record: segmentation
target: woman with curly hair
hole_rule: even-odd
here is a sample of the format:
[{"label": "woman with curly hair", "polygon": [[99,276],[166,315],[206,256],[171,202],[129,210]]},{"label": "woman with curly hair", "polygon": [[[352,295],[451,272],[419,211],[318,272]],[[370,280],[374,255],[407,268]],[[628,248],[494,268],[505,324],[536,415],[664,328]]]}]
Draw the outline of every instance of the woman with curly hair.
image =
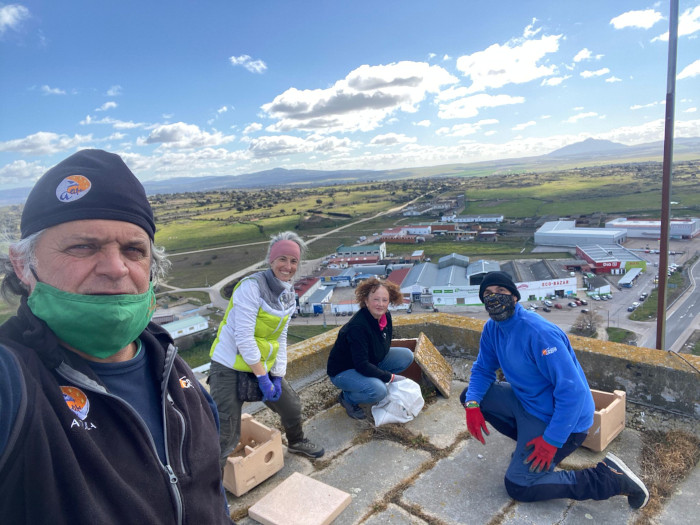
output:
[{"label": "woman with curly hair", "polygon": [[403,347],[391,347],[392,335],[392,318],[388,308],[390,304],[399,305],[404,301],[397,284],[371,277],[357,287],[355,293],[360,309],[340,330],[336,341],[330,353],[327,365],[327,372],[332,383],[341,390],[339,401],[351,418],[363,420],[366,416],[359,403],[376,404],[387,396],[387,383],[406,379],[397,373],[404,371],[413,361],[413,354],[410,349]]}]

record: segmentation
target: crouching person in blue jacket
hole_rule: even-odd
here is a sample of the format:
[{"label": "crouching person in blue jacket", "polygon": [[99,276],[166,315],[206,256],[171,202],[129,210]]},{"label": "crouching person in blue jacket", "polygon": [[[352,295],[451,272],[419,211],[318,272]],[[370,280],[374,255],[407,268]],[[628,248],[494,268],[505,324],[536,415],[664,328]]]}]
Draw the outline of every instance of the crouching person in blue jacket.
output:
[{"label": "crouching person in blue jacket", "polygon": [[[630,507],[638,509],[647,505],[649,494],[643,482],[616,456],[609,454],[596,467],[575,471],[554,471],[554,467],[582,444],[593,421],[594,403],[586,378],[567,337],[562,330],[537,314],[526,310],[518,302],[521,296],[511,277],[505,272],[488,272],[480,286],[479,295],[490,317],[486,323],[481,337],[478,357],[472,369],[468,387],[462,393],[460,399],[466,410],[466,424],[471,435],[485,444],[482,431],[488,436],[487,421],[499,432],[516,441],[516,447],[505,475],[505,488],[514,500],[529,502],[560,498],[604,500],[617,495],[627,495]],[[508,382],[496,382],[496,372],[500,367]]]}]

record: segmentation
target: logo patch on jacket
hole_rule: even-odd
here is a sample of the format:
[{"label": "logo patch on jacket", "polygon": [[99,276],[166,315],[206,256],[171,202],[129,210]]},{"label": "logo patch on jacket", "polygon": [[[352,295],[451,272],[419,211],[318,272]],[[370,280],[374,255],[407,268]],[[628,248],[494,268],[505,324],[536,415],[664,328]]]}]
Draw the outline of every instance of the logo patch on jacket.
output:
[{"label": "logo patch on jacket", "polygon": [[72,386],[60,386],[64,399],[68,407],[77,417],[72,420],[71,428],[76,427],[76,426],[88,431],[97,428],[92,422],[86,421],[90,408],[90,403],[85,393],[79,388]]},{"label": "logo patch on jacket", "polygon": [[70,410],[73,411],[80,420],[85,420],[89,412],[90,406],[89,400],[81,389],[71,386],[60,386],[64,398]]},{"label": "logo patch on jacket", "polygon": [[557,347],[550,347],[542,350],[542,355],[545,356],[550,355],[556,352],[557,351]]},{"label": "logo patch on jacket", "polygon": [[179,380],[180,385],[182,389],[190,388],[194,388],[194,386],[191,380],[185,376],[182,376]]}]

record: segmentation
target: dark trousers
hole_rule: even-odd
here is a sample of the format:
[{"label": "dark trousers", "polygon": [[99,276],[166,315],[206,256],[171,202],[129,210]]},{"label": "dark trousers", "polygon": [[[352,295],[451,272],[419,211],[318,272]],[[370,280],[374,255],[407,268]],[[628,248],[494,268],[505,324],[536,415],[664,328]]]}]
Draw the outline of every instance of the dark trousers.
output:
[{"label": "dark trousers", "polygon": [[515,395],[510,384],[506,382],[496,382],[491,385],[480,405],[485,419],[499,432],[516,441],[516,447],[505,475],[505,486],[508,493],[513,499],[520,501],[539,501],[560,498],[605,500],[620,493],[619,482],[601,462],[593,468],[576,471],[554,471],[555,466],[580,446],[587,436],[587,432],[571,434],[564,445],[556,452],[549,471],[529,472],[530,465],[524,462],[533,450],[525,448],[528,442],[544,433],[547,423],[528,413]]},{"label": "dark trousers", "polygon": [[[208,381],[210,388],[210,393],[216,404],[219,412],[220,424],[220,445],[221,449],[220,464],[223,469],[227,458],[233,451],[239,442],[241,417],[243,402],[238,399],[237,390],[239,372],[212,360]],[[294,443],[303,439],[304,435],[302,427],[301,401],[298,395],[287,381],[283,377],[282,382],[282,393],[279,400],[275,402],[265,402],[265,405],[279,415],[284,428],[288,443]]]}]

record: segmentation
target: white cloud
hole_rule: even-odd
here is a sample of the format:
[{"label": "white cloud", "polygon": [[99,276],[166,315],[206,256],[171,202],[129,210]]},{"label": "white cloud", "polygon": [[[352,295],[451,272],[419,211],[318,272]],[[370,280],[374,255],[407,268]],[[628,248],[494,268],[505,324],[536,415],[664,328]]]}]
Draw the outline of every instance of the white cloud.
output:
[{"label": "white cloud", "polygon": [[494,44],[483,50],[470,55],[461,56],[456,63],[457,69],[463,73],[465,77],[471,77],[472,83],[468,89],[471,93],[485,90],[489,88],[499,88],[509,84],[522,84],[540,78],[550,76],[556,73],[556,67],[549,65],[542,65],[538,63],[549,54],[556,52],[559,47],[559,40],[563,35],[543,36],[536,40],[514,41],[509,42],[504,45]]},{"label": "white cloud", "polygon": [[112,101],[110,101],[105,103],[101,106],[100,107],[95,109],[95,111],[106,111],[110,109],[113,109],[117,107],[117,103]]},{"label": "white cloud", "polygon": [[438,116],[443,119],[462,118],[471,118],[478,115],[480,109],[508,105],[525,103],[525,97],[505,95],[495,95],[479,94],[469,97],[462,98],[446,104],[440,104],[439,109]]},{"label": "white cloud", "polygon": [[595,117],[599,114],[595,112],[582,112],[568,118],[563,122],[570,123],[575,123],[582,119]]},{"label": "white cloud", "polygon": [[606,79],[605,78],[605,82],[610,83],[614,83],[623,81],[621,79],[613,75],[614,76],[611,76]]},{"label": "white cloud", "polygon": [[442,59],[444,61],[448,61],[452,59],[451,55],[445,54]]},{"label": "white cloud", "polygon": [[0,151],[6,151],[19,152],[30,155],[48,155],[71,149],[74,149],[93,141],[92,135],[74,135],[73,137],[63,134],[58,134],[50,132],[39,132],[21,139],[17,139],[0,142]]},{"label": "white cloud", "polygon": [[43,85],[40,89],[44,95],[65,95],[66,91],[62,89],[58,88],[51,88],[51,87],[47,85]]},{"label": "white cloud", "polygon": [[677,80],[680,80],[688,78],[692,78],[697,77],[700,73],[700,58],[692,63],[686,66],[677,76]]},{"label": "white cloud", "polygon": [[110,97],[114,97],[119,96],[122,94],[122,87],[119,85],[113,85],[107,90],[106,95]]},{"label": "white cloud", "polygon": [[[604,139],[631,145],[661,140],[664,138],[664,133],[665,119],[662,118],[636,126],[626,126],[614,129],[608,132],[600,134],[597,138]],[[700,120],[692,120],[684,121],[676,120],[674,127],[674,137],[695,137],[700,136]]]},{"label": "white cloud", "polygon": [[583,78],[589,78],[602,76],[607,74],[611,71],[607,68],[603,68],[593,71],[588,70],[580,72],[580,76]]},{"label": "white cloud", "polygon": [[642,105],[637,104],[635,105],[630,106],[630,109],[633,110],[645,109],[653,107],[660,105],[665,105],[665,101],[656,101]]},{"label": "white cloud", "polygon": [[251,72],[261,74],[267,69],[267,65],[261,60],[254,60],[248,55],[242,55],[237,57],[233,56],[229,57],[231,64],[235,66],[239,65]]},{"label": "white cloud", "polygon": [[696,107],[692,107],[682,111],[685,113],[693,113],[697,112],[697,108]]},{"label": "white cloud", "polygon": [[139,142],[145,144],[160,144],[164,147],[169,148],[196,148],[218,146],[232,141],[236,138],[233,136],[225,136],[220,132],[210,133],[201,130],[198,126],[181,122],[171,124],[167,124],[156,126],[146,138],[139,139]]},{"label": "white cloud", "polygon": [[435,98],[438,101],[443,101],[452,100],[457,98],[461,98],[470,94],[467,88],[463,86],[451,86],[448,88],[440,91]]},{"label": "white cloud", "polygon": [[79,122],[80,125],[92,125],[99,124],[110,125],[117,129],[132,129],[139,128],[148,126],[144,123],[136,123],[129,121],[122,121],[108,117],[105,117],[99,120],[95,120],[89,115],[87,115],[84,120]]},{"label": "white cloud", "polygon": [[446,136],[459,137],[471,135],[481,132],[485,126],[494,125],[499,123],[499,121],[495,119],[484,119],[475,123],[470,123],[458,124],[451,127],[442,127],[435,131],[438,136]]},{"label": "white cloud", "polygon": [[537,125],[535,121],[529,121],[527,122],[518,124],[510,129],[514,131],[521,131],[529,127]]},{"label": "white cloud", "polygon": [[524,31],[523,32],[523,37],[526,38],[531,38],[537,35],[541,30],[541,28],[533,29],[534,25],[537,21],[537,18],[533,18],[531,24],[525,27]]},{"label": "white cloud", "polygon": [[16,186],[28,186],[33,184],[48,169],[38,162],[27,162],[24,160],[18,160],[0,168],[0,184],[4,184]]},{"label": "white cloud", "polygon": [[220,114],[224,113],[228,111],[228,107],[227,106],[223,106],[217,110],[217,113]]},{"label": "white cloud", "polygon": [[380,145],[384,146],[391,145],[407,143],[414,143],[418,140],[414,137],[409,137],[404,134],[390,133],[378,135],[371,139],[369,145]]},{"label": "white cloud", "polygon": [[276,97],[272,102],[262,105],[261,109],[277,122],[266,129],[270,131],[283,132],[295,129],[313,130],[327,132],[340,131],[347,132],[360,130],[367,131],[375,129],[382,121],[398,111],[413,113],[417,111],[419,103],[423,101],[428,93],[439,93],[441,86],[456,83],[457,79],[441,67],[422,62],[403,61],[386,65],[372,66],[364,65],[352,71],[343,79],[326,89],[302,90],[291,88]]},{"label": "white cloud", "polygon": [[563,76],[551,77],[543,79],[541,83],[541,86],[557,86],[561,84],[566,80],[572,77],[570,76],[572,75],[567,75]]},{"label": "white cloud", "polygon": [[601,54],[593,55],[591,51],[586,48],[584,48],[574,56],[573,61],[576,63],[580,62],[584,60],[600,60],[605,55]]},{"label": "white cloud", "polygon": [[586,48],[584,48],[576,54],[573,58],[574,62],[579,62],[583,60],[587,60],[590,59],[591,55],[591,51]]},{"label": "white cloud", "polygon": [[0,35],[4,34],[6,31],[10,30],[17,31],[20,27],[23,21],[24,21],[30,17],[29,9],[19,4],[11,4],[9,5],[0,6]]},{"label": "white cloud", "polygon": [[347,151],[359,145],[346,138],[341,139],[333,136],[327,136],[316,134],[306,138],[302,138],[288,135],[266,136],[252,139],[250,142],[249,150],[255,158],[261,158],[302,153],[320,152],[331,153],[338,153]]},{"label": "white cloud", "polygon": [[431,121],[426,119],[427,120],[422,120],[418,122],[414,122],[413,124],[414,126],[425,127],[430,127],[431,123]]},{"label": "white cloud", "polygon": [[648,9],[644,10],[635,10],[626,12],[610,20],[610,22],[615,29],[621,29],[629,27],[649,29],[655,24],[663,19],[663,17],[661,13],[652,9]]},{"label": "white cloud", "polygon": [[[686,10],[679,16],[678,25],[678,37],[688,36],[696,32],[700,31],[700,5]],[[668,31],[652,39],[651,42],[659,41],[668,41]]]},{"label": "white cloud", "polygon": [[242,134],[247,135],[261,130],[263,126],[260,123],[254,122],[245,127]]}]

